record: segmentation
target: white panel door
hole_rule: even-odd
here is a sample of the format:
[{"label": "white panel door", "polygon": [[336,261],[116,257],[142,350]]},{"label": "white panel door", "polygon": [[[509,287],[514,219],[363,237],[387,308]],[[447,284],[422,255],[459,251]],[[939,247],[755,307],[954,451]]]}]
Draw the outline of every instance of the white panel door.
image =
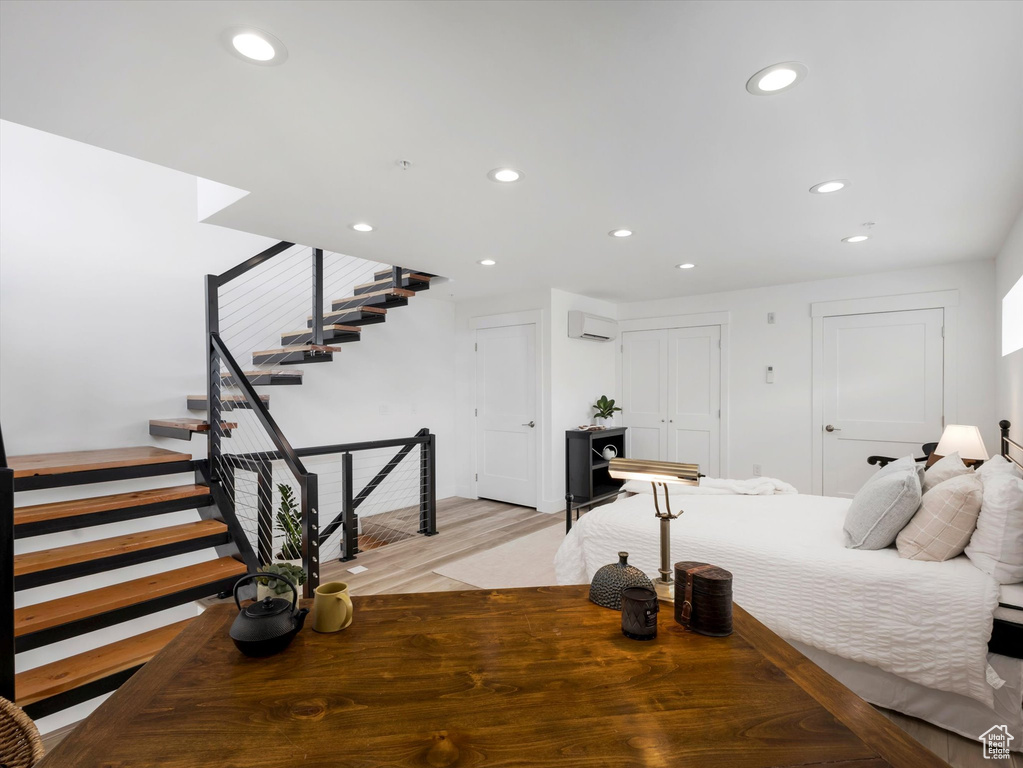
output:
[{"label": "white panel door", "polygon": [[823,430],[823,490],[825,495],[852,497],[876,468],[867,465],[867,457],[874,454],[898,457],[910,454],[921,456],[921,444],[939,440],[943,427],[943,309],[930,309],[828,317],[824,317],[823,360]]},{"label": "white panel door", "polygon": [[622,352],[622,424],[627,427],[626,456],[639,459],[665,460],[667,429],[666,413],[667,407],[667,332],[663,330],[633,331],[623,333]]},{"label": "white panel door", "polygon": [[667,388],[667,457],[668,461],[699,464],[702,472],[711,477],[720,477],[720,326],[697,327],[672,329],[667,332],[668,373]]},{"label": "white panel door", "polygon": [[533,507],[537,504],[536,475],[536,393],[535,324],[525,324],[498,328],[478,329],[476,333],[476,403],[477,493],[480,497]]}]

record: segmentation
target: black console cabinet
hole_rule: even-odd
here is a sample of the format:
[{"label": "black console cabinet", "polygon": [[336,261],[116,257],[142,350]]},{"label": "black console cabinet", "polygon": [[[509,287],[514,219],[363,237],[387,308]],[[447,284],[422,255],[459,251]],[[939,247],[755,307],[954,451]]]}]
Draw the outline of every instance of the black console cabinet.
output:
[{"label": "black console cabinet", "polygon": [[610,477],[608,470],[608,462],[601,454],[605,446],[613,445],[619,458],[625,458],[625,426],[597,431],[571,430],[566,431],[566,531],[571,529],[573,511],[614,499],[618,494],[624,482]]}]

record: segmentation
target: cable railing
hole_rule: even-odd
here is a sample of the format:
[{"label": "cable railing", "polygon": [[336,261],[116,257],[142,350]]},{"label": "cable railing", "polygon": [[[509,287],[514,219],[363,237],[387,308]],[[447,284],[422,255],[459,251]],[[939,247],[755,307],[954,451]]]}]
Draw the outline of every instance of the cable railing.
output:
[{"label": "cable railing", "polygon": [[361,327],[346,325],[345,318],[357,315],[363,325],[361,302],[355,294],[375,290],[375,274],[389,272],[381,287],[402,287],[403,269],[282,241],[222,274],[206,276],[208,381],[205,403],[208,412],[207,461],[201,465],[211,493],[237,547],[237,553],[251,572],[281,560],[299,563],[306,574],[304,596],[311,597],[318,584],[322,558],[349,560],[361,552],[420,534],[436,534],[435,439],[426,429],[409,438],[294,449],[268,409],[268,396],[257,394],[256,385],[302,383],[301,369],[281,367],[331,360],[337,344],[360,339]]}]

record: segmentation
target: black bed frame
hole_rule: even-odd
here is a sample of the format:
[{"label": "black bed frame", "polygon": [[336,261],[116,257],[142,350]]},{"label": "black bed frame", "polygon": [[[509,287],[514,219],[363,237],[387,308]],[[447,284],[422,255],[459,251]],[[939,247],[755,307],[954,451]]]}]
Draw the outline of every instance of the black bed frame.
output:
[{"label": "black bed frame", "polygon": [[[991,652],[1015,658],[1023,658],[1023,624],[995,618],[991,636],[988,646]],[[1009,429],[1011,425],[1008,420],[1003,420],[999,422],[1000,432],[1000,441],[999,452],[1004,458],[1023,470],[1023,445],[1009,437]],[[1023,611],[1023,606],[1000,602],[998,606]],[[1020,458],[1017,458],[1010,453],[1015,448]]]}]

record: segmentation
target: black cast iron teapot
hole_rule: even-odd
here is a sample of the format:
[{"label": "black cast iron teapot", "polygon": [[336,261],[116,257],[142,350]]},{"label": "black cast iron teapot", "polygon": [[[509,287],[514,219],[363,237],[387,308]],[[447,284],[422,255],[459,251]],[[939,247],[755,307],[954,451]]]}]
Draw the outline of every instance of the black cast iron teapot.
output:
[{"label": "black cast iron teapot", "polygon": [[[309,610],[298,608],[298,589],[294,583],[278,574],[266,573],[256,573],[241,577],[235,584],[233,594],[239,612],[232,625],[229,633],[237,648],[247,656],[260,657],[272,655],[284,649],[302,628]],[[238,595],[239,587],[258,578],[265,578],[283,581],[291,587],[295,598],[293,603],[283,598],[267,597],[242,608]]]}]

